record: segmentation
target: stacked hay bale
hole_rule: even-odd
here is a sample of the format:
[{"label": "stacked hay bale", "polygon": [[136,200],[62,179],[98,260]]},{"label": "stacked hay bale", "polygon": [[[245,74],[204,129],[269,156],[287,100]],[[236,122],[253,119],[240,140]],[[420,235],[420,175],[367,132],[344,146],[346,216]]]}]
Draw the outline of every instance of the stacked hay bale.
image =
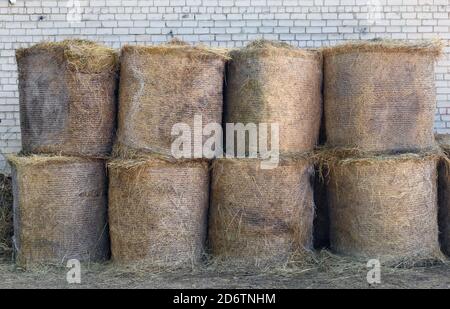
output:
[{"label": "stacked hay bale", "polygon": [[20,110],[23,151],[21,155],[8,157],[12,168],[14,204],[14,243],[17,263],[25,267],[36,264],[61,263],[71,259],[94,262],[105,260],[109,254],[109,246],[107,224],[107,182],[104,158],[111,152],[115,124],[116,104],[115,97],[117,80],[118,58],[116,51],[88,41],[69,40],[57,43],[42,43],[16,52],[19,71]]},{"label": "stacked hay bale", "polygon": [[[240,50],[233,51],[228,71],[225,116],[225,123],[253,123],[257,125],[261,123],[279,123],[280,147],[281,159],[279,165],[272,169],[263,169],[261,157],[257,159],[237,159],[229,158],[217,160],[214,165],[212,174],[211,203],[209,229],[209,241],[212,255],[216,261],[230,265],[261,268],[270,267],[281,267],[295,258],[301,260],[302,256],[312,248],[312,235],[314,212],[312,181],[314,170],[312,162],[308,155],[315,147],[318,139],[322,107],[321,102],[322,61],[320,52],[309,50],[301,50],[282,43],[257,41]],[[246,143],[246,152],[258,152],[259,149],[252,149],[251,143]]]},{"label": "stacked hay bale", "polygon": [[26,266],[37,262],[58,264],[70,259],[93,262],[106,260],[109,255],[109,247],[107,223],[107,181],[104,161],[84,158],[55,156],[31,156],[27,157],[11,157],[10,162],[13,168],[14,216],[14,235],[16,251],[16,260],[19,265]]},{"label": "stacked hay bale", "polygon": [[198,264],[203,256],[206,236],[207,213],[209,200],[209,171],[207,162],[193,162],[173,163],[154,158],[143,160],[117,160],[110,162],[109,167],[110,186],[109,203],[109,212],[111,231],[112,255],[115,262],[128,263],[143,261],[150,265],[158,267],[179,267]]},{"label": "stacked hay bale", "polygon": [[414,262],[439,256],[437,217],[437,177],[436,173],[437,157],[433,129],[435,106],[434,63],[441,50],[440,44],[435,43],[413,44],[385,41],[372,41],[364,43],[346,44],[324,50],[325,110],[325,119],[328,149],[324,151],[322,159],[328,170],[328,199],[329,203],[331,248],[338,253],[369,259],[379,259],[387,263],[401,261]]},{"label": "stacked hay bale", "polygon": [[305,159],[284,159],[277,168],[269,170],[261,169],[260,160],[252,159],[222,159],[215,162],[212,177],[212,193],[209,228],[209,240],[213,256],[221,263],[236,266],[261,268],[282,266],[295,258],[300,258],[304,252],[312,249],[312,233],[314,214],[313,190],[311,183],[311,177],[313,172],[312,161]]},{"label": "stacked hay bale", "polygon": [[[206,235],[206,223],[209,195],[209,175],[208,162],[201,160],[175,159],[171,150],[172,143],[176,137],[171,135],[173,126],[180,123],[187,124],[192,131],[195,117],[201,115],[203,123],[221,123],[222,119],[224,73],[227,56],[225,51],[199,46],[195,47],[177,42],[158,46],[125,46],[122,51],[121,76],[119,100],[119,120],[118,135],[115,154],[117,158],[109,163],[110,188],[109,193],[109,217],[113,261],[120,263],[143,263],[147,266],[162,268],[182,267],[194,265],[202,260]],[[202,140],[193,139],[195,144],[188,147],[198,147]]]},{"label": "stacked hay bale", "polygon": [[88,156],[93,157],[108,156],[111,152],[115,127],[116,111],[116,103],[115,99],[117,78],[118,56],[115,51],[89,41],[71,40],[58,43],[42,43],[26,49],[19,49],[16,54],[19,73],[19,87],[22,145],[24,153],[60,154],[72,156]]},{"label": "stacked hay bale", "polygon": [[[227,56],[225,50],[202,47],[193,47],[176,41],[165,45],[155,46],[126,46],[122,49],[121,64],[121,76],[119,100],[118,133],[116,149],[126,156],[126,152],[155,153],[170,158],[172,155],[171,146],[176,137],[171,134],[173,125],[183,123],[194,129],[194,116],[201,116],[204,124],[222,123],[223,100],[224,66]],[[193,139],[195,148],[204,144],[198,145],[199,141]]]}]

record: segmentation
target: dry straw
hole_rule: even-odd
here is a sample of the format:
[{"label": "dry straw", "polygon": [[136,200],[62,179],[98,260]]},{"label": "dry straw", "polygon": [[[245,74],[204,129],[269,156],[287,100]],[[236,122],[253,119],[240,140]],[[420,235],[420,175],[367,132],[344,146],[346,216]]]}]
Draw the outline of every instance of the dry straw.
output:
[{"label": "dry straw", "polygon": [[427,260],[441,257],[438,240],[437,211],[437,180],[436,165],[439,157],[438,153],[427,153],[423,154],[405,154],[393,156],[351,157],[336,157],[332,160],[324,159],[328,167],[327,184],[331,227],[330,225],[331,249],[340,254],[367,259],[379,259],[386,264],[411,263],[420,263]]},{"label": "dry straw", "polygon": [[221,49],[217,49],[200,46],[193,46],[178,41],[158,46],[126,46],[122,49],[120,94],[119,99],[119,106],[118,145],[123,148],[130,148],[152,153],[159,153],[171,157],[171,146],[175,137],[171,135],[172,129],[175,124],[182,123],[188,124],[192,129],[194,124],[194,116],[202,116],[203,123],[222,123],[224,70],[227,57],[227,51]]},{"label": "dry straw", "polygon": [[113,261],[119,264],[137,264],[164,269],[190,267],[199,263],[203,257],[206,234],[206,226],[209,191],[209,170],[206,162],[193,162],[173,163],[155,158],[141,159],[135,160],[115,160],[109,163],[110,186],[109,191],[109,213],[112,255]]},{"label": "dry straw", "polygon": [[283,160],[277,168],[270,170],[261,170],[260,160],[244,159],[239,160],[229,159],[220,159],[214,163],[212,175],[211,202],[209,230],[209,243],[212,255],[216,263],[242,267],[254,268],[281,267],[293,260],[305,256],[312,248],[312,235],[314,211],[313,191],[311,182],[314,170],[310,161],[302,159],[294,160]]},{"label": "dry straw", "polygon": [[287,44],[262,40],[254,42],[242,49],[238,49],[231,52],[231,60],[228,67],[226,97],[225,120],[229,123],[278,123],[280,127],[280,151],[287,154],[301,152],[311,151],[317,143],[322,112],[321,90],[322,78],[322,57],[318,51],[298,49]]},{"label": "dry straw", "polygon": [[19,73],[19,83],[22,141],[24,152],[29,153],[60,153],[69,155],[90,156],[104,156],[110,154],[115,126],[116,112],[116,95],[118,60],[118,55],[114,50],[89,41],[75,40],[67,40],[59,43],[41,43],[26,49],[19,49],[16,54]]},{"label": "dry straw", "polygon": [[434,67],[436,58],[442,53],[442,44],[438,42],[427,42],[416,44],[410,44],[400,41],[370,41],[348,44],[324,49],[324,79],[325,119],[327,142],[330,147],[354,147],[366,151],[376,151],[387,152],[394,151],[414,152],[432,148],[434,144],[433,129],[436,96]]},{"label": "dry straw", "polygon": [[14,203],[14,230],[16,257],[16,261],[19,266],[26,267],[42,264],[61,264],[70,259],[77,259],[83,262],[97,262],[105,260],[109,257],[109,247],[107,221],[107,181],[105,164],[103,160],[89,160],[78,158],[55,156],[51,157],[37,156],[27,157],[9,156],[8,159],[12,166]]},{"label": "dry straw", "polygon": [[449,158],[450,148],[450,135],[437,135],[436,139],[442,148],[445,154],[439,163],[439,209],[439,221],[440,237],[441,247],[443,251],[446,255],[450,256],[450,162]]}]

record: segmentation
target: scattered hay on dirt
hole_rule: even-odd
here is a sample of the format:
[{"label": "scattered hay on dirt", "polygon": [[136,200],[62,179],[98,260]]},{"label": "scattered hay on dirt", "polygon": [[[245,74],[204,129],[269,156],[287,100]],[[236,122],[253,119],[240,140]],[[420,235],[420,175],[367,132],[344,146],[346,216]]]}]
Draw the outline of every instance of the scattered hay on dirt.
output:
[{"label": "scattered hay on dirt", "polygon": [[11,177],[4,175],[0,175],[0,255],[11,252],[12,245],[13,223],[13,214],[12,210],[13,200],[12,192]]},{"label": "scattered hay on dirt", "polygon": [[225,111],[225,123],[278,123],[280,127],[280,151],[287,154],[312,151],[318,141],[320,124],[322,115],[322,97],[321,93],[322,77],[322,57],[319,51],[299,49],[284,43],[265,41],[256,41],[242,49],[233,50],[230,54],[232,59],[228,67]]},{"label": "scattered hay on dirt", "polygon": [[110,180],[109,195],[109,214],[112,255],[113,261],[119,264],[138,264],[167,269],[188,267],[200,263],[204,252],[204,244],[206,237],[207,216],[209,192],[209,171],[207,162],[192,162],[172,163],[153,158],[147,158],[147,160],[115,160],[109,163],[109,176]]},{"label": "scattered hay on dirt", "polygon": [[116,98],[118,55],[114,50],[89,41],[75,40],[69,40],[57,43],[43,43],[24,49],[19,49],[16,54],[19,73],[19,84],[22,142],[24,153],[59,153],[68,155],[89,156],[106,156],[111,152],[116,118]]},{"label": "scattered hay on dirt", "polygon": [[14,202],[14,242],[17,264],[22,267],[29,267],[40,264],[61,264],[71,259],[77,259],[83,262],[97,262],[105,260],[109,257],[109,246],[107,220],[107,181],[105,164],[103,160],[89,160],[78,158],[56,156],[52,157],[36,156],[27,157],[9,156],[8,160],[12,166],[12,171]]},{"label": "scattered hay on dirt", "polygon": [[312,235],[314,212],[312,181],[314,170],[310,160],[290,160],[282,161],[279,167],[271,170],[261,170],[259,160],[244,159],[240,160],[225,159],[215,161],[212,174],[211,203],[209,229],[209,243],[212,255],[217,263],[221,264],[252,268],[280,267],[289,263],[294,260],[299,260],[312,249]]},{"label": "scattered hay on dirt", "polygon": [[[222,123],[224,73],[227,54],[225,50],[209,48],[200,46],[192,46],[174,42],[158,46],[125,46],[122,50],[120,93],[119,97],[118,136],[118,143],[122,148],[127,147],[151,153],[159,153],[168,156],[172,156],[171,149],[172,144],[176,137],[171,135],[173,125],[181,123],[188,124],[192,130],[194,126],[194,116],[201,116],[203,124]],[[194,145],[199,145],[195,140]]]},{"label": "scattered hay on dirt", "polygon": [[437,175],[436,171],[437,155],[405,155],[339,159],[328,163],[329,171],[327,182],[330,217],[330,227],[331,247],[336,253],[360,258],[379,259],[388,264],[413,264],[441,258],[438,240],[437,211]]},{"label": "scattered hay on dirt", "polygon": [[325,118],[328,146],[335,147],[359,148],[363,151],[377,151],[388,152],[393,151],[414,152],[432,148],[434,144],[433,127],[435,111],[436,94],[434,69],[437,56],[442,52],[442,44],[432,42],[414,45],[393,41],[375,41],[373,42],[356,43],[324,49],[324,84]]}]

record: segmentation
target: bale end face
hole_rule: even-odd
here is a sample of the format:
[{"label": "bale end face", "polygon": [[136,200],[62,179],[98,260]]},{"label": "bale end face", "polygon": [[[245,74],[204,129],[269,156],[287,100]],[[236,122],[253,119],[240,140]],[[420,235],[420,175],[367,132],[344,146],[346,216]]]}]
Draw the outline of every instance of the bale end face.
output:
[{"label": "bale end face", "polygon": [[141,263],[160,268],[183,268],[200,263],[204,252],[204,243],[206,235],[206,220],[207,216],[209,175],[207,164],[196,162],[175,164],[152,158],[145,160],[115,160],[109,164],[110,185],[109,190],[109,212],[112,255],[113,261],[120,264],[128,264]]},{"label": "bale end face", "polygon": [[285,44],[263,41],[257,41],[242,49],[236,50],[231,53],[232,59],[229,64],[227,80],[225,118],[226,123],[257,123],[279,124],[279,148],[281,153],[299,153],[312,151],[318,142],[320,122],[322,115],[322,96],[321,92],[322,78],[322,60],[320,52],[295,48]]},{"label": "bale end face", "polygon": [[171,134],[174,125],[182,123],[188,124],[190,128],[194,128],[195,117],[201,116],[203,124],[222,123],[224,73],[226,60],[219,52],[206,48],[175,45],[164,45],[162,46],[127,46],[123,48],[122,54],[118,125],[118,141],[125,146],[141,151],[156,153],[172,157],[171,144],[178,138]]},{"label": "bale end face", "polygon": [[87,160],[79,158],[34,156],[30,158],[10,156],[9,161],[12,166],[13,189],[14,199],[14,232],[16,256],[16,262],[19,266],[26,267],[43,264],[61,264],[71,259],[77,259],[83,262],[100,262],[109,258],[109,249],[108,230],[106,216],[107,207],[106,192],[106,176],[104,162],[100,160]]},{"label": "bale end face", "polygon": [[398,157],[394,156],[390,158],[341,160],[331,166],[328,181],[328,189],[331,229],[331,248],[338,253],[359,258],[378,259],[386,263],[393,263],[406,261],[410,262],[440,257],[438,238],[437,213],[437,189],[436,158],[411,156],[407,157]]},{"label": "bale end face", "polygon": [[20,110],[21,116],[22,146],[25,153],[59,153],[67,155],[88,156],[107,156],[111,151],[116,115],[116,106],[115,95],[117,79],[118,58],[115,51],[91,42],[80,41],[65,41],[60,43],[42,43],[29,48],[17,51],[17,59],[19,74]]},{"label": "bale end face", "polygon": [[390,152],[394,151],[415,152],[434,147],[433,127],[435,110],[436,90],[434,86],[435,72],[434,73],[436,47],[432,45],[407,45],[403,43],[387,43],[383,41],[379,42],[346,45],[329,48],[324,53],[324,83],[325,119],[327,142],[330,147],[358,148],[368,152]]},{"label": "bale end face", "polygon": [[307,160],[296,162],[285,163],[274,170],[260,170],[259,160],[232,160],[226,159],[215,162],[212,175],[211,202],[209,229],[209,242],[213,258],[227,264],[261,268],[281,266],[288,262],[295,256],[312,248],[312,228],[314,213],[314,204],[311,184],[312,166]]}]

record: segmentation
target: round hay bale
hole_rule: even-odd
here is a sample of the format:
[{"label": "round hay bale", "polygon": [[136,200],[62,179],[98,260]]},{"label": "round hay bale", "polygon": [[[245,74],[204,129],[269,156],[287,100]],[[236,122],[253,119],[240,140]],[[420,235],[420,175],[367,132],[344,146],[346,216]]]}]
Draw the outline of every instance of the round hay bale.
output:
[{"label": "round hay bale", "polygon": [[284,160],[277,168],[270,170],[261,170],[260,165],[261,161],[249,159],[220,159],[215,162],[212,175],[211,201],[209,231],[209,240],[212,256],[222,263],[247,267],[263,268],[268,267],[280,267],[289,262],[291,258],[299,256],[312,248],[312,236],[314,213],[314,207],[312,181],[314,170],[310,160]]},{"label": "round hay bale", "polygon": [[231,51],[231,60],[228,66],[225,112],[225,123],[278,123],[280,127],[280,153],[291,154],[306,152],[313,150],[318,141],[322,112],[322,97],[321,93],[322,79],[322,56],[318,51],[298,49],[287,44],[267,41],[256,41],[242,49]]},{"label": "round hay bale", "polygon": [[109,244],[107,222],[107,183],[105,163],[103,160],[91,160],[69,157],[48,157],[40,156],[24,157],[10,156],[9,161],[12,166],[13,192],[14,198],[14,244],[16,252],[16,263],[24,267],[41,264],[61,264],[71,259],[77,259],[82,262],[98,262],[106,260],[109,256]]},{"label": "round hay bale", "polygon": [[361,258],[372,259],[378,259],[385,263],[415,263],[420,261],[439,257],[437,214],[437,155],[411,155],[407,155],[358,158],[347,158],[339,159],[329,164],[328,193],[330,220],[331,249],[340,254]]},{"label": "round hay bale", "polygon": [[171,163],[155,158],[148,158],[144,160],[117,160],[110,162],[109,167],[110,186],[109,191],[109,212],[112,258],[114,262],[125,264],[142,262],[150,266],[168,268],[175,268],[188,266],[199,263],[204,253],[204,244],[206,236],[206,227],[209,193],[209,171],[207,162],[193,162]]},{"label": "round hay bale", "polygon": [[162,154],[168,157],[172,156],[171,146],[176,137],[171,135],[172,128],[175,124],[182,123],[188,124],[192,130],[194,126],[194,115],[202,116],[203,124],[214,123],[222,123],[224,73],[226,58],[226,54],[223,50],[182,44],[178,43],[157,46],[126,46],[122,49],[121,64],[121,76],[119,100],[118,133],[118,145],[124,148],[130,148],[145,152]]},{"label": "round hay bale", "polygon": [[403,42],[376,41],[347,44],[324,50],[324,77],[325,119],[327,142],[330,147],[356,148],[368,152],[414,152],[434,147],[433,127],[436,104],[435,76],[434,69],[435,61],[442,49],[440,44],[435,43],[412,45]]},{"label": "round hay bale", "polygon": [[115,97],[117,81],[118,57],[117,53],[113,50],[88,41],[74,40],[68,40],[57,43],[42,43],[26,49],[19,49],[16,54],[19,73],[19,86],[22,144],[24,153],[60,153],[68,155],[85,156],[106,156],[111,152],[116,118],[116,101]]}]

